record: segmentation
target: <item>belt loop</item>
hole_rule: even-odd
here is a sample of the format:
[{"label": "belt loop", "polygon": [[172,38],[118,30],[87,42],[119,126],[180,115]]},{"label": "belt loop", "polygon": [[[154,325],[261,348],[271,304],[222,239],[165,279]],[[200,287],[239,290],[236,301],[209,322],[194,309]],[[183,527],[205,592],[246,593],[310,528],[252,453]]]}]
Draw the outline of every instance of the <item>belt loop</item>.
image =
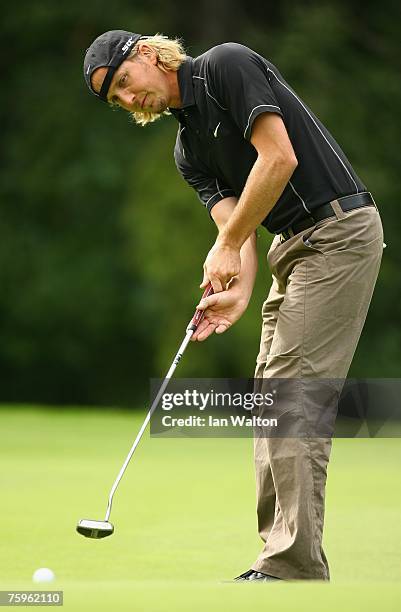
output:
[{"label": "belt loop", "polygon": [[336,199],[329,202],[334,212],[336,217],[338,220],[344,218],[345,218],[345,214],[343,210],[340,205],[339,201]]},{"label": "belt loop", "polygon": [[280,234],[280,240],[282,244],[284,242],[295,235],[293,230],[292,227],[289,227]]}]

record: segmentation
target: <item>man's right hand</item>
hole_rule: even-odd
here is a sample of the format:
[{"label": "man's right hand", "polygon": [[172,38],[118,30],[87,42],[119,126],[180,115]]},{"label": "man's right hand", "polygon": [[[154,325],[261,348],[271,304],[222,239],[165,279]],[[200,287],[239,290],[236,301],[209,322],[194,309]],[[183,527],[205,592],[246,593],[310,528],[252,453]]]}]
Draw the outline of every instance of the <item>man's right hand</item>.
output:
[{"label": "man's right hand", "polygon": [[205,311],[204,318],[192,336],[192,340],[202,341],[208,338],[211,334],[215,332],[219,334],[223,333],[237,321],[245,311],[249,303],[250,295],[244,289],[238,279],[234,278],[226,290],[212,295],[201,300],[197,308]]}]

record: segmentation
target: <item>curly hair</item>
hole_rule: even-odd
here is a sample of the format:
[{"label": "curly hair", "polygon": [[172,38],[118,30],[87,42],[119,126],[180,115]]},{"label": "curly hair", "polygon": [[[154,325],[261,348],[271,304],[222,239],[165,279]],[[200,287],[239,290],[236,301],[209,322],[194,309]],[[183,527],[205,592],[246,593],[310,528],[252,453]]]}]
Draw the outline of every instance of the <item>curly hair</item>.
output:
[{"label": "curly hair", "polygon": [[[157,55],[159,68],[164,71],[177,71],[182,63],[186,59],[186,54],[184,48],[180,39],[170,39],[160,34],[155,35],[144,39],[147,45],[156,51]],[[158,119],[164,115],[170,115],[169,111],[163,111],[159,113],[145,112],[132,112],[130,114],[135,123],[139,125],[144,126]],[[137,55],[139,45],[141,41],[138,41],[131,52],[128,59],[133,58]]]}]

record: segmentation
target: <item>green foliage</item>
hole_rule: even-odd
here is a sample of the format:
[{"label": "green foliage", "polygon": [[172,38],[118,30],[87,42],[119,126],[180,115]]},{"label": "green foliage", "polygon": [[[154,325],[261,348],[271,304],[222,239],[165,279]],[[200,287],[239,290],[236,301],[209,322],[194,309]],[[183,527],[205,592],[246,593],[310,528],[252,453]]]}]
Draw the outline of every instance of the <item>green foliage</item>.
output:
[{"label": "green foliage", "polygon": [[[171,360],[198,299],[204,258],[214,239],[216,229],[195,195],[176,173],[172,153],[177,125],[172,116],[144,129],[133,126],[123,112],[112,113],[86,92],[82,76],[82,53],[94,37],[109,28],[124,27],[140,32],[182,35],[193,55],[220,41],[234,39],[253,47],[271,59],[337,138],[381,207],[387,247],[369,318],[351,372],[360,376],[398,376],[401,359],[401,296],[398,239],[400,228],[398,175],[401,155],[395,128],[401,117],[397,43],[400,25],[395,6],[338,2],[283,2],[266,11],[265,4],[247,8],[240,1],[220,3],[220,12],[230,9],[228,20],[216,19],[208,30],[203,19],[196,20],[186,2],[170,6],[157,0],[151,5],[135,6],[124,0],[83,5],[73,0],[66,5],[42,1],[10,6],[1,23],[3,47],[13,50],[13,64],[4,64],[1,109],[3,143],[0,173],[0,282],[2,297],[0,304],[0,362],[2,399],[62,402],[130,403],[147,395],[148,376],[161,376]],[[228,333],[191,348],[191,356],[180,365],[180,374],[188,376],[251,376],[260,333],[260,308],[270,284],[264,257],[271,237],[260,229],[260,271],[252,303],[241,321]],[[197,8],[200,17],[208,11],[210,2],[204,0]]]}]

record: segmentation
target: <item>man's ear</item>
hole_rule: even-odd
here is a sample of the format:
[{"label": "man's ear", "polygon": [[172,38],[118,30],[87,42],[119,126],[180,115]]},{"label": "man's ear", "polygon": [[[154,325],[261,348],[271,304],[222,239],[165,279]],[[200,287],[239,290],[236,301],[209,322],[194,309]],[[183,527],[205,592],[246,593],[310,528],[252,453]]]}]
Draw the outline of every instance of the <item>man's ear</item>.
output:
[{"label": "man's ear", "polygon": [[143,56],[150,60],[152,64],[156,65],[158,62],[158,56],[156,50],[151,47],[145,43],[139,43],[137,48],[138,50],[138,54],[139,56]]}]

